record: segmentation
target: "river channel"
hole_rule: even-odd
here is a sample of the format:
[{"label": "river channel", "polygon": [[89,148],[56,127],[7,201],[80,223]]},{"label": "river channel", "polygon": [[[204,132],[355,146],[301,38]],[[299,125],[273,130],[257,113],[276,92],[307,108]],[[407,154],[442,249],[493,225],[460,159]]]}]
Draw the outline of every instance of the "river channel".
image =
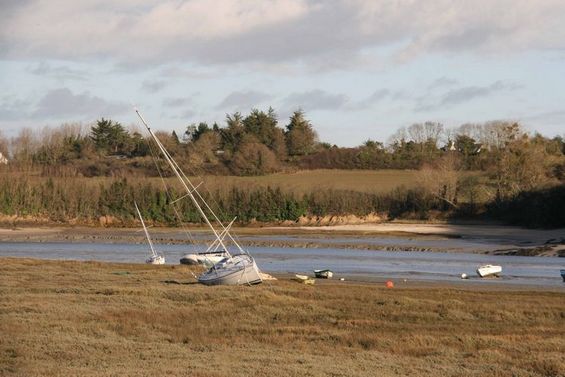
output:
[{"label": "river channel", "polygon": [[[341,247],[308,248],[294,247],[268,247],[262,246],[248,248],[262,270],[268,273],[312,274],[313,269],[330,269],[334,271],[334,278],[362,280],[395,279],[399,281],[461,281],[460,277],[462,273],[468,274],[473,282],[488,284],[506,284],[529,285],[544,287],[565,287],[560,275],[560,269],[565,269],[565,258],[488,255],[459,252],[390,251],[349,249]],[[25,257],[61,260],[88,260],[112,262],[143,263],[148,254],[147,244],[118,242],[112,243],[80,242],[0,242],[0,256],[13,257]],[[180,244],[157,244],[158,250],[166,255],[167,264],[178,264],[180,257],[203,247]],[[477,266],[488,263],[501,265],[503,269],[502,277],[495,279],[479,279],[475,272]]]}]

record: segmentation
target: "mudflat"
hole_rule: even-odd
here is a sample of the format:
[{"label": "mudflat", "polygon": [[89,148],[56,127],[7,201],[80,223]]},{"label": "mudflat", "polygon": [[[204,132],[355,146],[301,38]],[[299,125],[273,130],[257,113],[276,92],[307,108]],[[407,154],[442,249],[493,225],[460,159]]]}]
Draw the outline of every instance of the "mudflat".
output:
[{"label": "mudflat", "polygon": [[0,258],[0,376],[107,376],[124,375],[147,376],[374,376],[420,375],[435,376],[564,376],[565,326],[565,292],[559,289],[549,290],[449,285],[442,283],[428,284],[412,283],[388,289],[382,284],[317,280],[314,286],[301,285],[284,277],[255,286],[209,287],[196,284],[192,274],[199,272],[186,266],[157,266],[109,263]]},{"label": "mudflat", "polygon": [[[565,256],[565,229],[542,230],[500,225],[467,225],[440,223],[403,223],[389,222],[385,223],[351,224],[320,226],[251,226],[237,228],[236,233],[246,238],[241,239],[242,244],[250,246],[301,247],[336,247],[356,249],[461,252],[525,255]],[[115,228],[72,226],[26,227],[0,228],[0,241],[43,242],[48,241],[79,242],[144,242],[144,235],[136,228]],[[438,239],[459,238],[482,241],[483,245],[475,244],[472,248],[408,246],[402,241],[408,238],[415,239]],[[151,228],[151,235],[157,242],[170,243],[187,242],[182,228],[157,228]],[[346,243],[328,245],[327,239],[340,237],[350,237],[359,238],[358,242],[350,244]],[[396,238],[399,242],[382,244],[377,242],[363,243],[362,238],[378,239],[379,236]],[[207,236],[209,232],[199,226],[191,226],[190,231],[195,235]],[[270,240],[267,236],[293,236],[295,239],[278,240],[274,237]],[[255,236],[265,236],[267,239],[251,239]],[[206,238],[200,238],[195,240],[206,244]]]}]

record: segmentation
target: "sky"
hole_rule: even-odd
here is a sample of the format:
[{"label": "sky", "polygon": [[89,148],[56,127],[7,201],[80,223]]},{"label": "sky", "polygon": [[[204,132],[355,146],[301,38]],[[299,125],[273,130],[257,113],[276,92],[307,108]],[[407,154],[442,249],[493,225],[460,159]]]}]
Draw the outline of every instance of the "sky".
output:
[{"label": "sky", "polygon": [[278,115],[280,125],[285,126],[292,111],[303,109],[322,141],[341,146],[356,146],[368,139],[386,141],[398,128],[425,121],[441,122],[447,127],[497,120],[519,121],[528,130],[550,136],[565,135],[565,0],[493,0],[485,1],[409,0],[193,0],[189,1],[149,0],[0,0],[0,130],[6,136],[16,136],[24,126],[36,131],[46,126],[55,127],[65,123],[79,123],[88,126],[103,117],[127,125],[139,123],[132,108],[137,107],[154,129],[184,131],[189,124],[202,121],[224,125],[226,114],[239,111],[245,115],[254,107],[265,111],[271,105]]}]

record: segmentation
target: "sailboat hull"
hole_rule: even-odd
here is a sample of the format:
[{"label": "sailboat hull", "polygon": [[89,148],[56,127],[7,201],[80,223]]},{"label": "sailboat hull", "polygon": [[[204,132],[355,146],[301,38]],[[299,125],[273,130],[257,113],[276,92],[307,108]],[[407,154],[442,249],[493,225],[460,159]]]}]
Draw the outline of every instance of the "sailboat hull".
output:
[{"label": "sailboat hull", "polygon": [[159,265],[165,264],[165,260],[164,256],[160,255],[154,255],[156,256],[152,256],[146,260],[147,265],[148,264]]},{"label": "sailboat hull", "polygon": [[252,257],[248,255],[243,254],[234,256],[230,259],[226,258],[212,267],[198,278],[199,282],[206,285],[249,285],[258,284],[262,282],[257,265]]},{"label": "sailboat hull", "polygon": [[226,253],[195,253],[191,254],[187,254],[183,256],[180,260],[180,264],[195,265],[203,265],[211,267],[212,266],[219,262],[226,257]]}]

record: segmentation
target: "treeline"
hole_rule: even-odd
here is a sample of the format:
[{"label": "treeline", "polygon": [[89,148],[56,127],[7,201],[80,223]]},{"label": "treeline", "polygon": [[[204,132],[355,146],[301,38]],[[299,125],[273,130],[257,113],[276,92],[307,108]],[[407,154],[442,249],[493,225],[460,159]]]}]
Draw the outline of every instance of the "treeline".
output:
[{"label": "treeline", "polygon": [[[562,137],[547,138],[540,135],[527,135],[518,123],[497,121],[478,124],[465,124],[455,128],[447,128],[436,122],[417,123],[397,131],[386,143],[369,138],[361,146],[346,148],[318,141],[316,132],[303,111],[296,111],[281,128],[274,109],[270,108],[266,112],[255,109],[245,116],[239,113],[227,114],[224,125],[202,122],[189,125],[182,135],[160,131],[156,133],[167,149],[183,167],[208,174],[261,175],[280,171],[298,169],[416,169],[435,164],[447,155],[456,155],[459,170],[490,171],[512,147],[538,148],[548,177],[562,177],[565,173],[565,166],[562,160],[565,153],[565,142]],[[139,130],[128,129],[119,123],[106,119],[101,119],[91,126],[65,125],[53,129],[47,128],[38,133],[24,128],[18,136],[9,140],[0,134],[0,152],[7,157],[11,170],[42,169],[45,176],[104,176],[159,175],[159,170],[152,158],[155,149],[147,135]]]},{"label": "treeline", "polygon": [[[391,217],[430,218],[437,212],[442,217],[488,217],[527,225],[554,226],[562,223],[561,216],[545,215],[537,208],[547,208],[547,214],[556,209],[565,212],[559,197],[565,181],[565,141],[560,137],[548,138],[538,134],[530,135],[517,123],[500,121],[464,125],[450,129],[437,122],[418,123],[398,130],[386,143],[369,139],[357,148],[343,148],[318,141],[315,129],[302,111],[296,111],[282,128],[273,109],[267,111],[253,110],[245,116],[239,113],[228,114],[224,125],[201,123],[188,125],[183,134],[157,132],[158,137],[187,173],[196,176],[207,174],[252,176],[301,169],[419,169],[418,189],[399,189],[387,194],[357,193],[352,183],[352,191],[319,190],[301,195],[283,192],[276,188],[219,192],[216,199],[222,212],[239,218],[241,222],[294,220],[302,215],[322,216],[334,214],[361,215],[371,212],[385,212]],[[18,136],[9,140],[0,134],[0,151],[7,160],[0,158],[1,188],[0,214],[43,216],[55,221],[91,221],[101,216],[112,216],[125,220],[132,216],[132,198],[140,202],[150,220],[172,225],[176,220],[167,195],[162,189],[143,184],[137,189],[125,178],[172,175],[162,161],[148,136],[108,119],[101,119],[91,126],[63,125],[55,129],[47,128],[38,133],[24,128]],[[21,172],[39,171],[45,181],[38,184],[3,178]],[[89,185],[79,184],[81,177],[113,177],[112,184]],[[198,217],[191,205],[183,204],[182,221],[199,222]],[[80,179],[64,185],[58,180],[46,178],[72,177]],[[540,215],[525,216],[517,203]]]}]

